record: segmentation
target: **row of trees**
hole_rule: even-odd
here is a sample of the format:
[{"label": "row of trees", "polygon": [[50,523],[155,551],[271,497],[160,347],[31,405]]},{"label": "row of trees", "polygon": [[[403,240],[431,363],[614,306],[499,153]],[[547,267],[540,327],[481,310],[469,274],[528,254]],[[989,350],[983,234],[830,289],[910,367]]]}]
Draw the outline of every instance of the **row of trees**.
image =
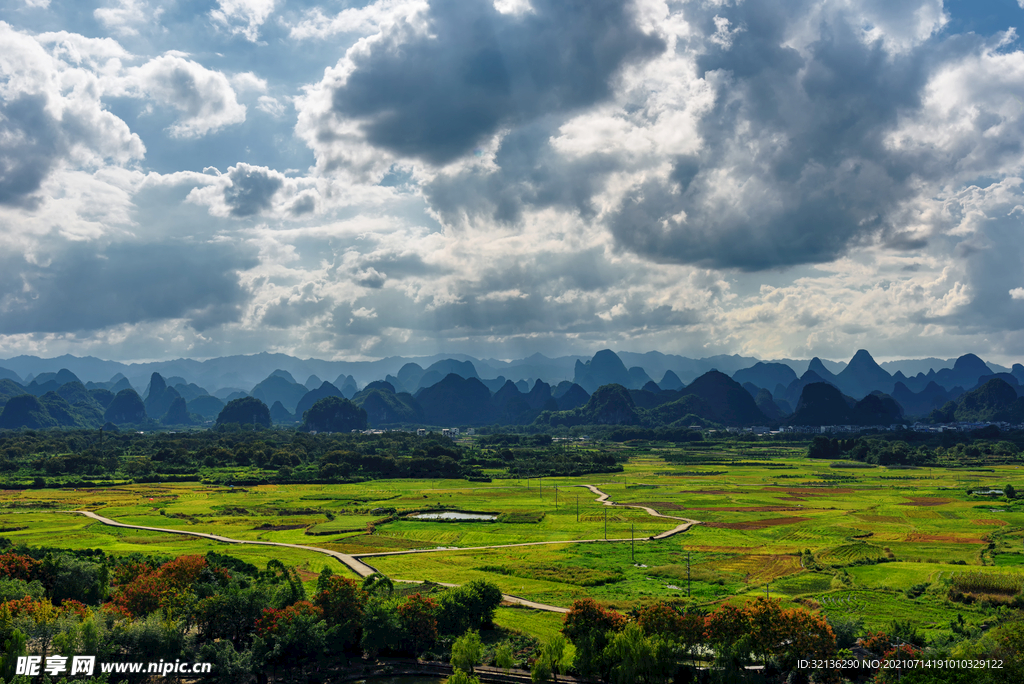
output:
[{"label": "row of trees", "polygon": [[461,446],[446,437],[401,432],[367,435],[349,433],[317,434],[281,429],[241,429],[236,425],[219,430],[172,433],[125,433],[94,430],[0,432],[0,474],[11,480],[29,481],[41,477],[40,486],[59,483],[79,487],[85,480],[122,479],[149,481],[219,477],[215,469],[245,467],[267,471],[256,476],[286,482],[349,482],[380,478],[457,478],[481,476],[481,468],[502,468],[511,473],[533,475],[567,475],[621,470],[613,455],[602,451],[571,449],[552,443],[549,435],[536,436],[523,445],[517,441],[509,446],[497,443],[482,447]]},{"label": "row of trees", "polygon": [[1013,442],[1007,440],[981,439],[963,436],[960,441],[942,445],[922,443],[912,444],[902,439],[892,440],[856,437],[850,438],[837,437],[831,438],[819,435],[814,438],[808,448],[808,457],[813,458],[847,458],[875,465],[943,465],[948,463],[965,464],[984,461],[991,462],[1015,462],[1021,459],[1021,449]]},{"label": "row of trees", "polygon": [[[166,560],[136,556],[122,558],[18,547],[0,555],[0,679],[10,682],[17,657],[30,652],[43,656],[94,655],[99,662],[124,661],[188,660],[213,663],[213,681],[242,682],[263,673],[327,672],[347,666],[353,658],[383,654],[414,656],[439,648],[444,655],[455,637],[490,625],[503,596],[495,584],[479,581],[427,594],[433,587],[411,593],[396,591],[389,579],[375,574],[360,583],[323,570],[310,596],[296,570],[272,559],[262,571],[237,559],[213,553]],[[84,572],[88,580],[66,585],[68,570]]]}]

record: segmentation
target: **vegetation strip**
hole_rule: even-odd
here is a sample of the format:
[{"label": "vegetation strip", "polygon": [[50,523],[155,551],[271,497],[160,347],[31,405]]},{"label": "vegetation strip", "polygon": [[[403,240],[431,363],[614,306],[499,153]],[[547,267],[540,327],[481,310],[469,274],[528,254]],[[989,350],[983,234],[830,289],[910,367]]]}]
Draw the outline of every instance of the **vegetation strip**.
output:
[{"label": "vegetation strip", "polygon": [[[366,577],[377,572],[374,568],[358,560],[354,556],[318,547],[285,543],[249,540],[239,540],[211,534],[180,530],[133,525],[118,522],[89,511],[68,511],[86,516],[106,525],[117,527],[191,536],[203,538],[219,542],[233,544],[247,544],[284,547],[317,552],[333,557],[340,561],[355,572],[361,577]],[[564,608],[535,602],[512,595],[503,595],[503,600],[530,608],[552,612],[563,613],[568,611]],[[443,586],[455,587],[459,585],[445,584]]]}]

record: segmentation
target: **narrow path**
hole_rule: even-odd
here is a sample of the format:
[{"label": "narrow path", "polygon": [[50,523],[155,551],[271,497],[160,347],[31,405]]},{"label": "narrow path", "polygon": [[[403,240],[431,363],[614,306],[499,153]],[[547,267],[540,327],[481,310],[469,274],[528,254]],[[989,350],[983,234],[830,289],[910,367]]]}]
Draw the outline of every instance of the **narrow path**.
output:
[{"label": "narrow path", "polygon": [[654,517],[684,521],[682,524],[673,529],[651,537],[655,540],[665,539],[679,533],[689,530],[693,525],[700,524],[700,521],[676,516],[664,515],[649,507],[641,505],[629,504],[618,504],[609,500],[609,495],[603,492],[594,485],[573,485],[575,486],[587,488],[593,493],[598,495],[597,502],[607,506],[612,506],[634,508],[643,510]]},{"label": "narrow path", "polygon": [[286,543],[251,540],[239,540],[212,534],[177,529],[150,527],[121,523],[89,511],[71,511],[90,518],[109,526],[192,536],[229,544],[248,544],[285,547],[311,551],[328,555],[338,560],[348,567],[361,577],[365,577],[377,571],[373,568],[350,555],[319,547]]},{"label": "narrow path", "polygon": [[[420,549],[358,554],[347,554],[319,547],[279,542],[240,540],[213,534],[176,529],[134,525],[118,522],[90,511],[66,511],[86,516],[108,526],[191,536],[228,544],[248,544],[291,548],[325,554],[338,560],[362,578],[378,571],[360,559],[366,558],[429,553],[449,553],[544,545],[621,542],[629,542],[632,538],[592,539],[531,542],[471,547],[440,547],[432,549]],[[701,521],[662,514],[647,506],[628,504],[618,504],[609,500],[609,496],[593,485],[573,485],[586,488],[599,497],[595,501],[604,505],[640,509],[653,517],[684,521],[672,529],[644,539],[649,540],[665,539],[688,530]],[[511,603],[549,612],[567,613],[566,608],[534,602],[514,595],[503,595],[504,600]],[[454,587],[459,585],[439,583],[443,586]],[[403,582],[416,582],[413,580],[396,580]]]},{"label": "narrow path", "polygon": [[[361,577],[365,577],[377,571],[372,567],[360,561],[351,555],[319,547],[286,543],[250,540],[240,540],[213,534],[166,528],[161,528],[121,523],[89,511],[63,511],[82,515],[106,525],[115,527],[191,536],[228,544],[246,544],[284,547],[310,551],[327,555],[337,559]],[[547,612],[568,613],[566,608],[536,602],[512,595],[503,595],[503,601]],[[448,587],[456,587],[460,585],[445,583],[436,583]],[[403,582],[417,582],[413,580],[396,580]]]}]

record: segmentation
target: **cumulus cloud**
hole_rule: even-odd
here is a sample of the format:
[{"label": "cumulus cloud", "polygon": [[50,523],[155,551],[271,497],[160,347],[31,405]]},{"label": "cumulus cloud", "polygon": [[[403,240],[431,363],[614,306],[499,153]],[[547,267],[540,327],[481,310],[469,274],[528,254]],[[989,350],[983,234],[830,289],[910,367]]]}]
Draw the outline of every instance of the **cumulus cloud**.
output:
[{"label": "cumulus cloud", "polygon": [[[54,34],[44,34],[39,41],[0,21],[0,177],[0,204],[27,207],[37,206],[41,199],[37,194],[44,180],[63,163],[98,165],[105,159],[120,163],[143,157],[145,149],[139,137],[131,132],[124,122],[104,109],[99,99],[96,75],[83,70],[70,70],[58,57],[71,58],[78,62],[91,62],[98,58],[115,58],[123,54],[111,41],[80,39]],[[43,43],[51,46],[53,54],[44,50]]]},{"label": "cumulus cloud", "polygon": [[98,8],[93,13],[94,17],[102,24],[119,35],[126,36],[132,36],[137,35],[139,26],[159,19],[164,12],[164,8],[160,7],[154,8],[142,0],[117,0],[113,4]]},{"label": "cumulus cloud", "polygon": [[614,77],[624,65],[665,49],[662,39],[639,30],[629,6],[610,0],[599,0],[583,4],[541,0],[532,3],[534,12],[504,15],[489,4],[442,0],[432,3],[422,23],[405,16],[384,27],[372,39],[358,42],[335,69],[329,70],[324,80],[300,101],[299,131],[326,166],[340,163],[358,167],[379,166],[379,156],[360,147],[366,145],[399,158],[419,159],[434,165],[444,165],[468,153],[507,126],[525,123],[551,114],[568,112],[595,104],[611,96]]},{"label": "cumulus cloud", "polygon": [[[499,0],[378,0],[341,9],[288,7],[270,0],[212,2],[186,18],[139,0],[107,0],[92,17],[138,55],[109,38],[79,36],[70,18],[48,34],[0,28],[0,333],[3,349],[124,354],[130,337],[155,356],[271,350],[326,357],[368,357],[439,350],[497,355],[656,348],[696,355],[730,351],[766,356],[848,356],[859,346],[883,355],[1023,352],[1024,292],[1020,276],[1024,207],[1024,54],[1014,31],[953,35],[958,7],[938,0],[753,0],[722,2]],[[71,289],[93,276],[83,289],[98,305],[91,308]],[[247,122],[246,104],[262,113]]]},{"label": "cumulus cloud", "polygon": [[315,7],[305,12],[301,20],[289,25],[289,36],[295,40],[321,40],[334,37],[340,34],[352,34],[367,35],[377,33],[383,27],[397,22],[422,25],[423,18],[429,9],[429,3],[425,0],[377,0],[362,7],[347,7],[331,17],[326,15],[320,7]]},{"label": "cumulus cloud", "polygon": [[214,22],[226,28],[233,34],[240,34],[250,41],[255,42],[259,39],[259,28],[273,12],[276,4],[276,0],[218,0],[219,9],[211,10],[210,15]]},{"label": "cumulus cloud", "polygon": [[246,121],[246,107],[238,103],[235,92],[224,73],[207,69],[201,65],[178,54],[165,54],[148,62],[142,66],[129,69],[126,79],[127,87],[143,93],[161,105],[177,110],[182,115],[168,130],[173,137],[185,138],[200,137],[224,127]]},{"label": "cumulus cloud", "polygon": [[241,164],[229,170],[228,176],[231,182],[224,190],[224,197],[225,203],[230,209],[231,215],[237,217],[250,216],[270,207],[273,197],[282,187],[284,182],[282,176],[264,169],[255,168],[245,164]]},{"label": "cumulus cloud", "polygon": [[208,206],[211,214],[220,217],[245,218],[260,215],[270,215],[283,218],[296,217],[315,212],[317,206],[318,192],[311,180],[289,178],[278,171],[265,167],[241,163],[228,168],[222,175],[217,169],[209,169],[202,185],[193,189],[188,196],[188,202]]}]

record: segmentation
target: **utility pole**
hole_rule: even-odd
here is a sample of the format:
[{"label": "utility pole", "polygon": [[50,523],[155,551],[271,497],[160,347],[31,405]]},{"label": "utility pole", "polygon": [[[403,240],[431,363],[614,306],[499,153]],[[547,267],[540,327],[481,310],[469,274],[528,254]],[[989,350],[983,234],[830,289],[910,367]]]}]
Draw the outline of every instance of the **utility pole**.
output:
[{"label": "utility pole", "polygon": [[691,595],[690,580],[690,552],[687,552],[687,593],[688,599]]},{"label": "utility pole", "polygon": [[607,508],[605,508],[604,511],[604,540],[607,540]]},{"label": "utility pole", "polygon": [[769,590],[770,582],[768,583],[766,583],[766,599],[770,600],[770,594]]},{"label": "utility pole", "polygon": [[631,560],[635,561],[635,545],[634,530],[634,526],[631,522]]},{"label": "utility pole", "polygon": [[557,511],[558,505],[558,488],[556,484],[555,487],[555,507]]},{"label": "utility pole", "polygon": [[579,521],[579,497],[577,493],[576,500],[576,518],[577,524]]}]

